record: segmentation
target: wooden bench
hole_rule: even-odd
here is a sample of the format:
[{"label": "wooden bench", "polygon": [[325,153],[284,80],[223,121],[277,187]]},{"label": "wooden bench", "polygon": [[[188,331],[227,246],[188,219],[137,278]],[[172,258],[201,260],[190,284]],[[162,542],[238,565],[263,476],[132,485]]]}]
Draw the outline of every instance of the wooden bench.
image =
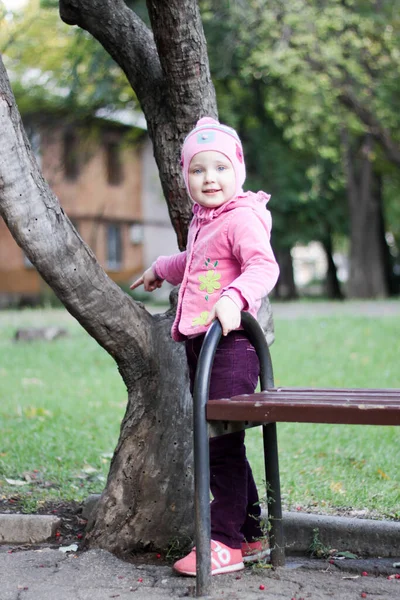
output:
[{"label": "wooden bench", "polygon": [[366,425],[400,425],[400,389],[352,389],[274,388],[272,362],[263,331],[255,320],[247,313],[242,313],[242,325],[245,333],[257,351],[260,362],[260,376],[261,392],[226,399],[208,400],[211,370],[215,352],[222,334],[219,322],[215,321],[210,327],[205,337],[199,358],[194,387],[194,456],[195,478],[195,531],[197,560],[196,581],[196,597],[209,596],[211,587],[209,464],[209,437],[261,425],[263,430],[264,454],[271,552],[271,562],[273,566],[284,566],[285,560],[279,469],[276,422],[353,424]]}]

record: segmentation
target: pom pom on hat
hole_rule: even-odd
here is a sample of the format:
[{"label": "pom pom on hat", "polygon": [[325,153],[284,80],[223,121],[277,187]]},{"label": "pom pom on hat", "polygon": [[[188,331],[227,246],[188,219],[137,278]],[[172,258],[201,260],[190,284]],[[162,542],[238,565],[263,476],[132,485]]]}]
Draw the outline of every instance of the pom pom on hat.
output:
[{"label": "pom pom on hat", "polygon": [[216,120],[210,117],[204,117],[197,121],[196,128],[205,125],[219,125],[219,122]]},{"label": "pom pom on hat", "polygon": [[194,156],[200,152],[207,151],[215,151],[220,152],[226,156],[232,164],[235,172],[236,180],[236,189],[235,194],[237,195],[243,192],[242,188],[246,175],[242,145],[239,137],[235,130],[225,125],[221,124],[216,120],[210,117],[203,117],[197,122],[196,126],[188,135],[184,141],[182,151],[181,162],[185,184],[190,194],[188,178],[190,162]]}]

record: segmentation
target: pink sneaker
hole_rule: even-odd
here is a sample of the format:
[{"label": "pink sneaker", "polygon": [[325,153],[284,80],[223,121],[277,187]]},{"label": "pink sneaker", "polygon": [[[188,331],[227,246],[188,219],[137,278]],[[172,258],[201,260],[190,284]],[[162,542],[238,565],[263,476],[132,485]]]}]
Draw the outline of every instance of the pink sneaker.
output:
[{"label": "pink sneaker", "polygon": [[246,563],[255,562],[264,559],[270,555],[270,550],[268,540],[267,538],[253,542],[246,542],[242,543],[241,549],[243,562]]},{"label": "pink sneaker", "polygon": [[[220,542],[211,540],[211,574],[214,575],[237,571],[244,569],[244,564],[242,558],[242,551],[239,549],[232,549]],[[179,560],[173,565],[173,569],[181,575],[196,576],[196,550],[194,547],[193,550],[185,557]]]}]

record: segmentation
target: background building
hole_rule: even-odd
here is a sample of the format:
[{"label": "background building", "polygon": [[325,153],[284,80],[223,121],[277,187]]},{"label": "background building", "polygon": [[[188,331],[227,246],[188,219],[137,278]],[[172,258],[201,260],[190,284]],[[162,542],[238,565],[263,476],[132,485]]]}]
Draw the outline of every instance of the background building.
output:
[{"label": "background building", "polygon": [[[169,219],[167,207],[162,192],[150,140],[142,124],[131,126],[103,118],[72,122],[61,116],[49,115],[44,116],[32,115],[23,120],[33,151],[47,181],[81,236],[90,247],[110,277],[119,284],[127,284],[161,253],[166,254],[178,251],[176,238]],[[0,217],[0,304],[36,301],[46,290],[47,286],[12,237],[3,220]]]}]

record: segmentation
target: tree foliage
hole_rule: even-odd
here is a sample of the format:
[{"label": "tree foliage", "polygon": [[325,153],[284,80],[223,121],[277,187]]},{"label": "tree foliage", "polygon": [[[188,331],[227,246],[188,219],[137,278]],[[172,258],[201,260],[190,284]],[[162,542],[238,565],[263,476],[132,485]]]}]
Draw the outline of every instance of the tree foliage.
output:
[{"label": "tree foliage", "polygon": [[11,77],[13,88],[19,107],[23,114],[45,110],[56,110],[61,109],[77,117],[82,116],[93,115],[97,109],[107,107],[111,110],[123,108],[132,109],[138,108],[138,101],[122,70],[98,42],[86,31],[78,27],[69,27],[60,19],[58,11],[58,0],[29,0],[25,7],[15,12],[3,13],[2,23],[4,31],[4,40],[0,49]]},{"label": "tree foliage", "polygon": [[[374,168],[383,175],[387,218],[395,212],[389,205],[393,202],[393,179],[390,163],[398,167],[399,123],[400,116],[397,88],[400,58],[398,48],[400,17],[394,0],[295,0],[287,4],[279,0],[239,0],[233,2],[202,0],[200,4],[207,35],[212,75],[216,84],[221,117],[244,132],[250,186],[268,188],[280,202],[276,206],[276,243],[285,246],[320,238],[328,228],[336,237],[348,234],[345,195],[346,182],[342,162],[341,132],[344,127],[355,137],[372,131],[379,143],[374,149]],[[63,105],[75,110],[91,112],[100,106],[137,106],[137,100],[123,73],[103,48],[84,29],[67,27],[58,17],[55,0],[30,0],[25,9],[8,21],[6,29],[7,65],[11,69],[18,102],[23,111],[46,104]],[[127,0],[126,4],[149,24],[148,10],[143,0]],[[397,239],[396,227],[390,223],[389,228]]]},{"label": "tree foliage", "polygon": [[[256,123],[258,150],[254,153],[258,161],[258,177],[265,173],[270,185],[274,185],[275,175],[283,174],[283,189],[278,185],[279,205],[275,206],[275,232],[279,232],[283,244],[290,242],[286,232],[291,231],[292,242],[323,238],[327,235],[342,236],[348,232],[349,217],[346,198],[348,184],[344,158],[347,151],[343,146],[344,131],[353,148],[363,148],[363,136],[370,134],[376,141],[368,158],[383,185],[387,220],[395,212],[392,205],[395,195],[393,173],[399,166],[399,96],[396,90],[400,64],[398,42],[400,29],[399,14],[394,0],[371,2],[360,0],[298,0],[288,3],[278,0],[225,3],[205,0],[202,4],[206,30],[210,43],[211,68],[217,83],[222,113],[227,106],[227,114],[235,113],[237,122]],[[243,98],[245,89],[253,89],[243,103],[235,102],[235,88]],[[258,110],[254,110],[254,89],[260,90]],[[386,230],[396,231],[395,223],[388,220]],[[270,136],[271,127],[264,129],[269,119],[277,136]],[[268,153],[272,141],[274,152]],[[282,167],[280,158],[288,166]]]}]

